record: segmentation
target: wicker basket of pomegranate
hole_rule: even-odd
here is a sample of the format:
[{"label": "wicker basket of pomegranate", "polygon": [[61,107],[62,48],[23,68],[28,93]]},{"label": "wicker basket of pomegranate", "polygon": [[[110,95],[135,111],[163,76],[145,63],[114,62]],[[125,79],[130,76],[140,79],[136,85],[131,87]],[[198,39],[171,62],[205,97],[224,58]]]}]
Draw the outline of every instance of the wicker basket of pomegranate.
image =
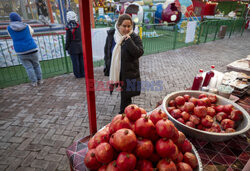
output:
[{"label": "wicker basket of pomegranate", "polygon": [[216,94],[199,91],[179,91],[170,94],[165,97],[162,104],[163,109],[167,114],[170,120],[174,123],[177,128],[187,135],[199,139],[214,142],[225,141],[233,137],[244,133],[248,131],[250,127],[250,118],[248,112],[246,111],[240,106],[230,100]]},{"label": "wicker basket of pomegranate", "polygon": [[189,171],[194,170],[198,171],[202,170],[202,166],[200,158],[194,146],[188,141],[183,133],[177,130],[173,123],[169,120],[166,113],[161,110],[156,110],[147,115],[146,111],[136,105],[133,104],[126,107],[124,114],[118,114],[113,118],[112,122],[96,133],[88,142],[88,151],[84,160],[86,167],[91,170],[106,171],[151,171],[156,170],[163,171],[168,170]]}]

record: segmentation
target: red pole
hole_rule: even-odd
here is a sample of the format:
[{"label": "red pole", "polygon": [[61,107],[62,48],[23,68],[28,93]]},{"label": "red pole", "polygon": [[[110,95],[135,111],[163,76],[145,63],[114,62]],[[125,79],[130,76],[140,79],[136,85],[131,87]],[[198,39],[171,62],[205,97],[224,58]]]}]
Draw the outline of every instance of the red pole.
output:
[{"label": "red pole", "polygon": [[92,50],[91,33],[90,10],[90,0],[79,0],[79,10],[80,16],[81,30],[82,46],[83,50],[84,66],[85,70],[86,90],[87,94],[88,112],[89,119],[90,133],[92,136],[97,130],[96,118],[96,114],[95,97],[94,84],[93,79],[94,81],[93,64]]}]

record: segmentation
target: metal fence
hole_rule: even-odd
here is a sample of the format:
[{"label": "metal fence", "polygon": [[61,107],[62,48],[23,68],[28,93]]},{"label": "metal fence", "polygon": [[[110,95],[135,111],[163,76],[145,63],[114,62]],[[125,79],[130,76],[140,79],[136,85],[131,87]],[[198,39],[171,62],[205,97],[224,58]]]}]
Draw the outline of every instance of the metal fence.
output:
[{"label": "metal fence", "polygon": [[[186,34],[185,27],[183,32],[175,25],[166,25],[160,24],[146,25],[142,25],[142,30],[141,35],[144,48],[144,55],[152,54],[196,44],[212,41],[223,38],[230,38],[233,35],[243,35],[245,21],[242,19],[235,20],[208,20],[197,24],[195,35],[195,40],[190,43],[185,43]],[[52,77],[54,76],[72,72],[72,64],[70,58],[64,49],[65,45],[65,33],[59,34],[44,34],[36,35],[34,38],[39,48],[40,62],[44,78]],[[0,88],[16,85],[21,83],[28,82],[28,78],[24,68],[22,66],[14,51],[11,38],[6,37],[0,37]],[[94,67],[104,65],[104,60],[94,62]],[[224,37],[222,35],[222,26],[226,28]]]}]

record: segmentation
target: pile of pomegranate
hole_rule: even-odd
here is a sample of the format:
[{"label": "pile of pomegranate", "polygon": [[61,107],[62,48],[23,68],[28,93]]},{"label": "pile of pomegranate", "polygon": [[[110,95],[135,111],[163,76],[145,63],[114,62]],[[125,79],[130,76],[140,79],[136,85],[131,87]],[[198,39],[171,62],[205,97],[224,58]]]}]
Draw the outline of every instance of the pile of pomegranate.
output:
[{"label": "pile of pomegranate", "polygon": [[205,94],[201,94],[196,98],[186,94],[182,96],[177,96],[176,98],[169,101],[167,109],[170,115],[180,122],[190,127],[209,132],[226,133],[235,132],[235,130],[241,122],[243,118],[243,115],[241,111],[235,109],[232,104],[222,105],[217,104],[217,96],[212,94],[207,95]]},{"label": "pile of pomegranate", "polygon": [[84,160],[86,167],[91,170],[106,171],[151,171],[155,170],[164,171],[168,170],[179,171],[190,171],[198,167],[197,157],[192,152],[192,146],[183,133],[177,130],[173,123],[169,120],[166,113],[161,110],[154,110],[148,117],[145,110],[133,104],[125,107],[125,113],[116,115],[111,122],[98,132],[89,140],[88,145],[89,150],[86,155]]}]

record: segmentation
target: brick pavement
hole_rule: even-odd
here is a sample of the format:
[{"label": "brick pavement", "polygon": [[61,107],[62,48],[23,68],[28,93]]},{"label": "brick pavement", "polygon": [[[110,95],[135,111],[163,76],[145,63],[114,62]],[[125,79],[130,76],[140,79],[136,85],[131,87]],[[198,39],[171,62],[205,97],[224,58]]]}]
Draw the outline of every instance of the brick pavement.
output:
[{"label": "brick pavement", "polygon": [[[85,86],[85,79],[75,79],[72,74],[68,74],[47,79],[43,85],[35,88],[29,86],[29,84],[24,84],[0,90],[0,170],[23,170],[27,171],[40,170],[69,170],[68,161],[64,150],[73,143],[72,142],[89,134]],[[226,71],[226,65],[238,59],[245,57],[250,53],[249,45],[250,39],[250,32],[245,32],[243,37],[236,36],[230,39],[220,40],[204,44],[196,45],[184,48],[156,54],[144,56],[140,59],[141,78],[145,81],[159,80],[163,81],[163,91],[145,91],[139,96],[134,98],[133,102],[149,111],[155,108],[156,102],[160,100],[169,93],[177,90],[181,90],[191,85],[194,76],[200,68],[208,70],[213,63],[219,71]],[[107,91],[96,91],[96,98],[97,116],[98,128],[106,125],[119,110],[120,96],[118,92],[114,92],[111,97]],[[108,81],[107,77],[104,77],[102,72],[103,68],[99,67],[94,69],[95,79],[99,81]]]}]

